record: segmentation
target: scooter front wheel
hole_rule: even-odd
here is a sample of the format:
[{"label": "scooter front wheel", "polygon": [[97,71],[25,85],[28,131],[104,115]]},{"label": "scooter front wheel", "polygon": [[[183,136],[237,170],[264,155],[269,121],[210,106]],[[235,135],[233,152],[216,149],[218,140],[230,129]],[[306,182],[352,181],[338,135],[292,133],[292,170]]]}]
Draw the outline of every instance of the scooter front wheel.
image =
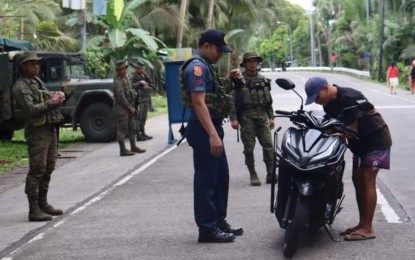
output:
[{"label": "scooter front wheel", "polygon": [[295,211],[294,211],[290,221],[288,223],[285,234],[284,243],[284,248],[283,253],[285,257],[291,258],[296,251],[298,246],[301,233],[305,228],[307,224],[310,215],[311,207],[311,198],[298,194],[297,199],[295,205]]}]

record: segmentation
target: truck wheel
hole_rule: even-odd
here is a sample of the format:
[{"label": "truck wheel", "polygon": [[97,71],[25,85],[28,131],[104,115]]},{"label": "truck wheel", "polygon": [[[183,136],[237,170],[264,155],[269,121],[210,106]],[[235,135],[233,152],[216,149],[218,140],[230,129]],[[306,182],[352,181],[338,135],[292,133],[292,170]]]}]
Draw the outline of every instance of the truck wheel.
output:
[{"label": "truck wheel", "polygon": [[85,137],[86,141],[91,142],[105,142],[114,141],[116,133],[113,115],[112,110],[110,106],[104,103],[96,103],[92,104],[85,108],[80,117],[80,126],[81,130]]},{"label": "truck wheel", "polygon": [[0,140],[6,141],[10,141],[13,137],[14,133],[14,130],[6,129],[2,129],[4,130],[0,130]]}]

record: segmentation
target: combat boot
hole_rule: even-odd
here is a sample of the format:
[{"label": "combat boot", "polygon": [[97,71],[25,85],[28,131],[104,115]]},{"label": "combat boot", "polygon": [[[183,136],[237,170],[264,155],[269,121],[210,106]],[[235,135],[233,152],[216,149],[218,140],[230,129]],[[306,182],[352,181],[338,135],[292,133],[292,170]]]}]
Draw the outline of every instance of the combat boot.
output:
[{"label": "combat boot", "polygon": [[147,151],[144,149],[142,149],[135,145],[132,145],[131,148],[131,152],[139,153],[143,153]]},{"label": "combat boot", "polygon": [[148,140],[150,140],[154,137],[146,135],[145,131],[142,131],[142,136]]},{"label": "combat boot", "polygon": [[138,153],[143,153],[147,150],[144,149],[140,149],[142,148],[137,147],[134,135],[129,135],[129,139],[131,148],[131,152]]},{"label": "combat boot", "polygon": [[278,176],[275,172],[274,165],[273,163],[267,163],[266,166],[267,170],[266,183],[268,184],[272,183],[272,175],[275,175],[275,183],[279,182],[278,181]]},{"label": "combat boot", "polygon": [[39,192],[39,196],[38,200],[40,209],[44,212],[48,214],[53,216],[62,215],[63,213],[64,212],[60,209],[57,209],[52,206],[53,205],[48,204],[47,199],[47,194],[48,190],[42,189],[40,189]]},{"label": "combat boot", "polygon": [[149,140],[147,138],[143,136],[139,131],[137,134],[137,141],[140,141],[138,142]]},{"label": "combat boot", "polygon": [[251,186],[260,186],[261,184],[261,183],[260,179],[259,179],[254,166],[248,166],[248,168],[250,175],[250,182]]},{"label": "combat boot", "polygon": [[250,176],[250,182],[251,186],[260,186],[261,184],[261,182],[257,175],[258,174],[253,174],[251,175]]},{"label": "combat boot", "polygon": [[34,195],[32,196],[28,196],[29,208],[29,213],[28,217],[29,221],[49,221],[53,219],[51,215],[44,213],[40,208],[38,202],[38,195]]},{"label": "combat boot", "polygon": [[127,149],[126,148],[124,142],[119,142],[120,148],[120,156],[131,156],[135,154],[136,153],[131,151]]}]

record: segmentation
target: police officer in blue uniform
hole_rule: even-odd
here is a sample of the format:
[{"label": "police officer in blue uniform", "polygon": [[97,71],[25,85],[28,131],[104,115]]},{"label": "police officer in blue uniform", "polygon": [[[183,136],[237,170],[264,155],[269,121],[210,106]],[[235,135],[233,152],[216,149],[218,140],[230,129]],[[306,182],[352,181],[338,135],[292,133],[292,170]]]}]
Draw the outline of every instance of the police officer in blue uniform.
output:
[{"label": "police officer in blue uniform", "polygon": [[[180,69],[180,80],[184,106],[190,108],[190,119],[187,125],[185,135],[189,144],[193,149],[194,177],[194,208],[195,220],[199,230],[198,242],[234,242],[235,236],[242,235],[244,229],[233,227],[226,222],[229,184],[229,168],[223,142],[224,132],[222,126],[223,119],[229,115],[229,106],[232,101],[227,99],[233,95],[225,95],[224,87],[213,65],[219,60],[223,53],[228,53],[233,51],[225,42],[224,37],[225,33],[215,29],[209,29],[201,34],[199,41],[199,47],[194,57],[186,61]],[[230,72],[229,78],[242,78],[241,72],[237,69]]]}]

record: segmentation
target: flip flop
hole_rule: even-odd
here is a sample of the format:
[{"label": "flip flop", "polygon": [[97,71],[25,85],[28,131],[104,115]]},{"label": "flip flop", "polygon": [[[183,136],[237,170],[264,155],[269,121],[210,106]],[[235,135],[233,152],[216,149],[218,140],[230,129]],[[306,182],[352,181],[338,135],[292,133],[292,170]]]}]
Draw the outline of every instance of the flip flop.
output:
[{"label": "flip flop", "polygon": [[372,233],[373,234],[365,234],[353,233],[352,231],[352,233],[345,235],[344,240],[347,241],[358,241],[372,239],[376,238],[376,235]]},{"label": "flip flop", "polygon": [[344,236],[352,233],[356,230],[353,228],[349,228],[339,233],[339,235]]}]

